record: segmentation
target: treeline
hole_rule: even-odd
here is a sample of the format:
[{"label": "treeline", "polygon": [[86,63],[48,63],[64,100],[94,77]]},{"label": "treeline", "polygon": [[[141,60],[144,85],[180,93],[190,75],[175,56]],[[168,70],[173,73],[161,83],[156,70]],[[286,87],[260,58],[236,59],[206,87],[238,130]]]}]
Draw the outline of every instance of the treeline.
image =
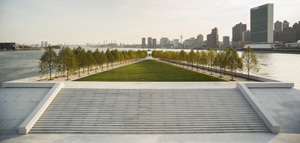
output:
[{"label": "treeline", "polygon": [[225,73],[228,69],[231,73],[231,80],[233,80],[234,73],[238,70],[243,71],[241,70],[246,70],[248,73],[248,80],[249,78],[250,71],[254,72],[258,71],[258,62],[255,54],[251,48],[250,47],[246,48],[243,52],[241,57],[239,56],[237,52],[234,48],[230,47],[219,51],[208,48],[208,50],[203,50],[201,51],[197,50],[196,52],[192,49],[191,48],[190,52],[185,52],[184,50],[178,51],[155,51],[157,50],[152,51],[152,55],[153,57],[172,62],[172,63],[182,65],[182,66],[186,65],[187,67],[191,64],[193,70],[194,66],[196,66],[198,71],[201,64],[203,68],[203,72],[205,72],[204,67],[208,66],[207,67],[207,69],[210,69],[212,75],[212,71],[215,70],[219,71],[220,75],[219,77],[222,77],[222,73]]},{"label": "treeline", "polygon": [[78,73],[79,78],[81,72],[87,71],[89,75],[90,70],[94,69],[95,71],[101,67],[102,71],[105,65],[108,69],[110,64],[113,68],[113,66],[117,64],[118,65],[128,63],[134,60],[147,57],[147,51],[139,51],[141,50],[136,51],[130,50],[118,51],[117,49],[113,50],[107,49],[104,53],[104,51],[99,52],[98,48],[93,52],[90,50],[86,51],[85,49],[80,47],[74,48],[65,47],[61,48],[58,54],[50,47],[46,47],[44,53],[40,59],[39,65],[40,71],[43,75],[48,73],[50,76],[50,81],[52,78],[52,73],[55,72],[59,73],[63,76],[67,75],[67,80],[69,79],[69,75]]}]

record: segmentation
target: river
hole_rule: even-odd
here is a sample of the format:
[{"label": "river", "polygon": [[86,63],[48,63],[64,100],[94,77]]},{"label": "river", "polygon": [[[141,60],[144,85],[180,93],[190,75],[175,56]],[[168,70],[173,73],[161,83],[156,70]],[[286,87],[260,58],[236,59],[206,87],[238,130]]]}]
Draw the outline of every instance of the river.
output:
[{"label": "river", "polygon": [[[291,82],[295,83],[295,87],[300,90],[300,54],[273,53],[257,52],[256,53],[259,63],[260,71],[254,74],[256,75],[286,82]],[[0,52],[0,83],[13,80],[40,75],[38,67],[39,60],[44,51],[45,50],[31,50],[27,51],[4,51]],[[94,50],[97,48],[87,47],[83,47],[87,50]],[[131,48],[116,48],[122,50],[128,50]],[[106,50],[106,48],[99,48],[99,50]],[[55,51],[57,52],[60,50],[56,49]],[[241,54],[241,52],[238,53]]]}]

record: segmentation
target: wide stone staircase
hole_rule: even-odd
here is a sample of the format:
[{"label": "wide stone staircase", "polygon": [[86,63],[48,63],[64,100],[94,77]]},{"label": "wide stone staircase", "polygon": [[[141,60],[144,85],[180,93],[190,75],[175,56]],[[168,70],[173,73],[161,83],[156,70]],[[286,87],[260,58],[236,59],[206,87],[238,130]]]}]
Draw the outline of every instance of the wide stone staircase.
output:
[{"label": "wide stone staircase", "polygon": [[236,88],[212,89],[89,89],[63,88],[31,130],[30,133],[127,133],[146,133],[144,134],[153,133],[161,134],[168,133],[227,133],[260,132],[269,132],[266,126],[247,101],[240,92]]}]

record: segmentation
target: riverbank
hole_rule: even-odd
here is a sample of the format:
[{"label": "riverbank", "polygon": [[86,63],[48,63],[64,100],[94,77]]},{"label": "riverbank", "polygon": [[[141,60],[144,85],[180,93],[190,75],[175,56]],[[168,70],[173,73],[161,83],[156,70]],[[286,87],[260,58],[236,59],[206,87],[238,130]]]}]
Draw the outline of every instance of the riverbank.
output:
[{"label": "riverbank", "polygon": [[[300,79],[298,73],[300,65],[299,60],[300,62],[300,58],[299,54],[275,53],[259,52],[255,52],[259,63],[259,72],[250,74],[253,75],[281,81],[286,82],[291,82],[295,83],[295,88],[300,89]],[[36,76],[40,76],[38,64],[41,57],[44,51],[43,49],[41,50],[15,51],[10,51],[0,52],[0,86],[3,82],[10,81],[25,78]],[[118,48],[118,50],[137,50],[139,49],[133,48]],[[88,50],[96,50],[96,48],[88,47],[82,47]],[[165,50],[180,51],[180,49],[163,49]],[[104,51],[108,48],[99,48],[100,51]],[[54,49],[58,53],[58,49]],[[237,53],[241,54],[241,50]],[[188,48],[183,50],[188,51]],[[154,50],[153,48],[149,50]]]}]

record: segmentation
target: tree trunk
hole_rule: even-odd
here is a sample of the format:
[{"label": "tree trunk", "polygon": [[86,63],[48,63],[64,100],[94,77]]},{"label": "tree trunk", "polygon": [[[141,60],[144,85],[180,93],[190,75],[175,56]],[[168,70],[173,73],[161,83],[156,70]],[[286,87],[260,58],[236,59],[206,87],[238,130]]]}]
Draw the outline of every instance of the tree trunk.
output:
[{"label": "tree trunk", "polygon": [[51,71],[52,71],[50,67],[50,81],[51,79]]},{"label": "tree trunk", "polygon": [[79,78],[80,76],[80,69],[79,67],[78,74],[79,72]]},{"label": "tree trunk", "polygon": [[248,71],[248,80],[250,80],[249,76],[250,68],[250,54],[249,56],[250,52],[248,50],[248,61],[247,65]]},{"label": "tree trunk", "polygon": [[249,73],[250,70],[248,68],[248,80],[250,80]]},{"label": "tree trunk", "polygon": [[212,62],[211,64],[211,76],[212,74]]},{"label": "tree trunk", "polygon": [[232,77],[231,75],[232,79],[231,79],[233,82],[233,67],[231,67],[231,73]]},{"label": "tree trunk", "polygon": [[235,78],[236,76],[236,67],[235,69]]},{"label": "tree trunk", "polygon": [[219,68],[220,76],[218,77],[222,77],[221,74],[221,64],[220,66],[220,70]]}]

